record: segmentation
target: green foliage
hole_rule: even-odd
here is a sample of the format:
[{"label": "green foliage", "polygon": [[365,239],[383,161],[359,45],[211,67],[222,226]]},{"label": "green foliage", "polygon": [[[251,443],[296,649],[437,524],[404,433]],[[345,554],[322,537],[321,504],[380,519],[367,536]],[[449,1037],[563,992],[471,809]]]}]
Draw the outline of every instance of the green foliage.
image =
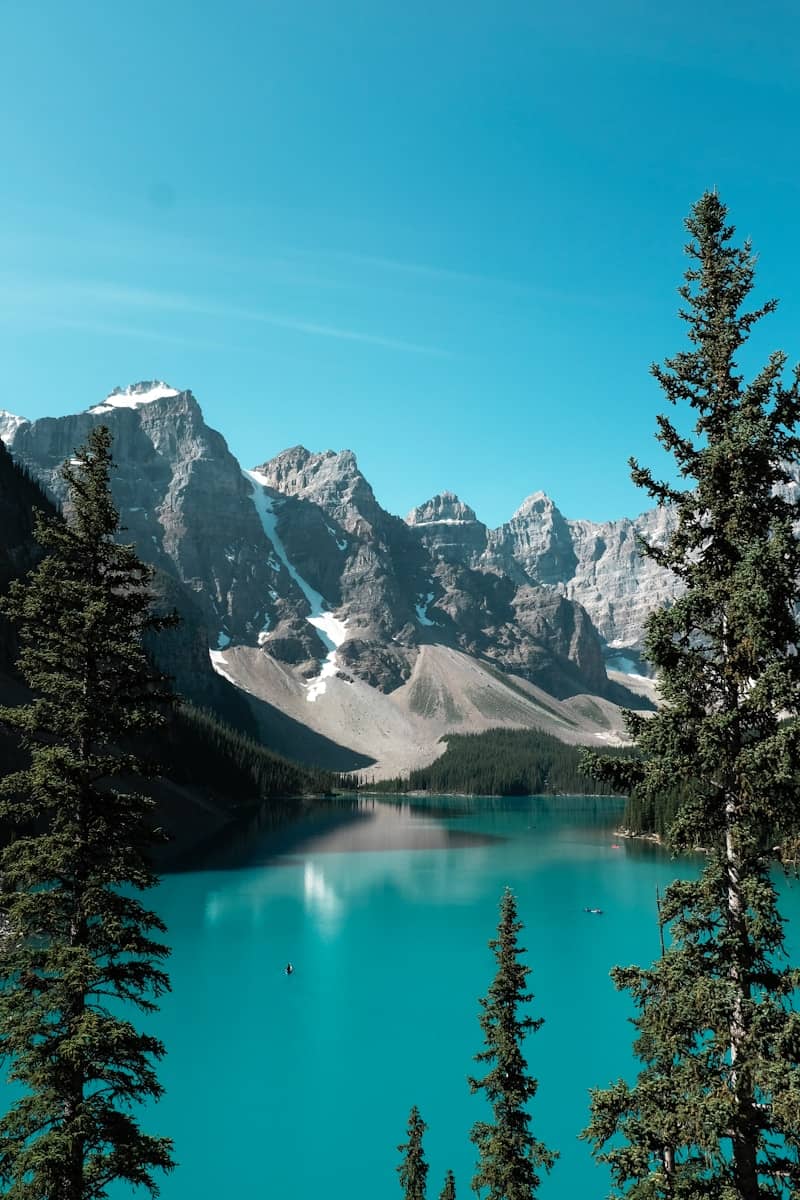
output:
[{"label": "green foliage", "polygon": [[397,1169],[401,1186],[405,1200],[425,1200],[428,1165],[424,1158],[423,1143],[423,1136],[427,1126],[421,1117],[417,1107],[413,1106],[409,1114],[407,1131],[408,1141],[397,1146],[403,1157]]},{"label": "green foliage", "polygon": [[[54,507],[25,469],[14,460],[0,441],[0,528],[2,535],[0,546],[0,594],[5,593],[10,582],[34,565],[37,550],[34,540],[33,512],[37,509],[51,516],[55,511]],[[0,671],[11,671],[19,649],[13,627],[0,611]]]},{"label": "green foliage", "polygon": [[[741,1014],[748,1031],[742,1054],[731,1057],[732,994],[727,921],[728,866],[723,855],[714,852],[700,881],[673,883],[661,903],[661,921],[672,922],[672,942],[659,962],[647,969],[633,966],[612,971],[616,987],[631,991],[637,1010],[635,1052],[644,1065],[634,1086],[620,1079],[611,1088],[592,1092],[592,1121],[583,1136],[605,1148],[596,1157],[609,1163],[618,1194],[636,1198],[753,1197],[789,1195],[780,1188],[800,1185],[798,1164],[800,1095],[800,1016],[788,1010],[800,973],[782,964],[783,932],[769,876],[754,864],[744,875],[745,924],[751,955],[745,972],[735,983],[747,997]],[[759,1167],[758,1189],[744,1184],[732,1148],[743,1155],[751,1138]],[[757,1100],[752,1124],[743,1122],[743,1084]]]},{"label": "green foliage", "polygon": [[440,1194],[439,1200],[456,1200],[456,1193],[455,1178],[453,1172],[449,1169],[446,1174],[443,1188]]},{"label": "green foliage", "polygon": [[[613,784],[605,781],[597,783],[581,768],[581,752],[577,747],[563,743],[553,736],[533,730],[514,730],[499,728],[476,734],[451,734],[446,736],[447,750],[430,766],[413,770],[407,778],[391,780],[369,785],[372,789],[396,793],[412,791],[427,791],[441,794],[516,795],[567,794],[619,794]],[[620,758],[631,757],[631,750],[619,749]]]},{"label": "green foliage", "polygon": [[[661,503],[674,504],[678,526],[665,547],[643,546],[644,553],[675,574],[683,589],[671,607],[654,612],[648,623],[644,653],[658,674],[662,708],[649,720],[630,713],[627,721],[643,757],[625,766],[636,796],[655,813],[678,798],[669,838],[677,849],[699,843],[709,848],[704,874],[697,884],[675,883],[664,898],[664,920],[674,920],[671,948],[654,968],[616,971],[617,985],[631,989],[639,1011],[637,1052],[644,1066],[634,1087],[622,1084],[594,1094],[588,1135],[598,1155],[611,1163],[619,1192],[638,1198],[705,1196],[733,1200],[800,1195],[800,1026],[790,1004],[799,973],[776,965],[785,955],[782,925],[761,847],[770,831],[780,834],[797,829],[800,812],[797,766],[800,743],[800,629],[797,618],[800,547],[793,531],[800,507],[786,464],[797,460],[800,443],[794,432],[800,417],[800,368],[788,387],[781,382],[786,356],[776,352],[747,386],[734,360],[756,322],[775,307],[773,300],[753,311],[742,310],[753,285],[754,260],[749,243],[736,249],[724,207],[715,193],[705,193],[688,217],[690,267],[681,294],[692,347],[652,370],[670,401],[694,410],[694,436],[684,436],[667,416],[658,417],[659,440],[675,459],[686,490],[659,481],[633,461],[633,478]],[[593,758],[596,777],[619,779],[619,765]]]},{"label": "green foliage", "polygon": [[34,696],[28,705],[0,711],[0,720],[18,732],[31,762],[0,782],[0,816],[14,834],[0,857],[0,905],[5,915],[5,933],[0,950],[0,1045],[23,1094],[0,1122],[0,1181],[11,1200],[100,1200],[115,1179],[158,1193],[154,1171],[172,1169],[172,1142],[141,1131],[132,1107],[162,1094],[153,1064],[164,1052],[159,1040],[136,1031],[130,1011],[150,1012],[169,985],[161,964],[169,950],[159,939],[164,924],[134,896],[156,883],[150,861],[151,848],[164,836],[154,826],[150,801],[121,782],[146,770],[136,756],[119,749],[124,737],[160,725],[172,697],[143,652],[143,636],[169,623],[151,614],[150,569],[140,564],[131,547],[114,543],[119,519],[110,497],[110,434],[100,425],[62,473],[69,487],[69,519],[38,517],[35,533],[46,555],[25,581],[13,584],[3,610],[19,626],[19,669]]},{"label": "green foliage", "polygon": [[471,1092],[483,1091],[493,1110],[493,1122],[477,1121],[469,1136],[478,1149],[479,1158],[472,1186],[476,1193],[488,1188],[488,1200],[532,1200],[540,1183],[539,1169],[550,1170],[557,1156],[531,1134],[527,1105],[536,1095],[538,1082],[528,1075],[528,1066],[522,1052],[522,1042],[527,1034],[540,1028],[543,1020],[521,1015],[519,1010],[534,998],[525,989],[530,969],[519,960],[525,949],[518,945],[517,935],[523,926],[517,918],[516,903],[511,891],[507,888],[501,900],[498,935],[488,943],[495,955],[497,971],[486,997],[481,999],[480,1025],[484,1035],[484,1049],[475,1056],[476,1062],[491,1064],[483,1078],[469,1078]]},{"label": "green foliage", "polygon": [[668,841],[670,831],[675,821],[684,791],[680,788],[666,789],[658,795],[647,793],[635,787],[627,797],[623,822],[625,828],[635,834],[657,833],[663,840]]},{"label": "green foliage", "polygon": [[[797,459],[800,442],[793,432],[800,415],[800,367],[788,389],[780,383],[786,355],[775,352],[751,384],[745,386],[734,359],[756,321],[776,306],[772,300],[754,312],[738,312],[753,285],[754,261],[748,242],[742,250],[728,245],[734,230],[725,224],[726,210],[715,194],[706,194],[695,206],[686,224],[694,239],[688,248],[697,265],[688,269],[682,292],[692,349],[652,369],[672,403],[686,402],[696,411],[696,440],[681,436],[667,416],[659,416],[659,441],[675,455],[681,475],[693,485],[681,492],[658,480],[632,460],[633,478],[660,502],[674,504],[679,524],[666,548],[643,546],[643,553],[674,573],[685,589],[671,606],[652,613],[647,630],[645,656],[657,671],[663,707],[652,720],[630,713],[629,724],[643,755],[630,777],[640,795],[658,798],[680,785],[686,788],[673,836],[676,847],[722,836],[728,825],[727,806],[731,796],[750,827],[765,823],[796,825],[800,806],[796,777],[800,724],[782,719],[800,710],[800,656],[786,651],[800,642],[795,608],[800,551],[792,526],[800,517],[800,502],[792,491],[786,463]],[[605,777],[608,769],[596,760],[597,773]]]},{"label": "green foliage", "polygon": [[311,794],[330,793],[338,778],[330,772],[297,764],[274,753],[252,739],[222,722],[213,714],[184,703],[176,712],[173,720],[152,738],[151,757],[166,764],[170,778],[178,782],[205,786],[243,804],[251,804],[256,800]]}]

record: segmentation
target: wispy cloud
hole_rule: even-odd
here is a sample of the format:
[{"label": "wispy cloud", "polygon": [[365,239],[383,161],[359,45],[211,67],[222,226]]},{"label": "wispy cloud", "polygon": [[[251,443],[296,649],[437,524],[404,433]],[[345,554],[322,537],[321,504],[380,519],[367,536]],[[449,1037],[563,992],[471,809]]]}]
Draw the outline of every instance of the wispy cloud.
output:
[{"label": "wispy cloud", "polygon": [[342,251],[325,251],[322,257],[359,266],[374,268],[389,272],[460,283],[528,289],[528,286],[515,281],[487,275],[444,267],[437,265]]},{"label": "wispy cloud", "polygon": [[522,301],[529,301],[576,305],[590,308],[607,307],[610,301],[619,304],[626,298],[617,295],[613,297],[608,293],[591,293],[581,288],[558,287],[548,284],[509,278],[477,272],[464,271],[434,264],[402,260],[343,251],[324,251],[315,256],[318,261],[338,262],[357,269],[383,272],[387,274],[460,285],[483,290],[489,289],[514,295]]},{"label": "wispy cloud", "polygon": [[[365,344],[401,352],[440,357],[451,357],[449,352],[437,347],[397,338],[310,320],[272,311],[216,302],[190,294],[135,287],[111,282],[59,280],[31,282],[8,276],[0,278],[0,303],[4,302],[10,312],[19,313],[21,304],[43,316],[49,310],[74,311],[76,306],[106,308],[110,305],[122,309],[152,312],[169,312],[179,315],[209,317],[262,324],[306,335]],[[119,327],[128,335],[133,333],[132,327],[125,325]]]},{"label": "wispy cloud", "polygon": [[389,349],[424,355],[447,358],[452,357],[451,353],[442,349],[418,343],[331,326],[298,320],[267,313],[242,311],[240,315],[246,319],[266,323],[277,327],[313,335],[369,344]]},{"label": "wispy cloud", "polygon": [[[187,233],[175,228],[167,230],[106,219],[94,214],[89,223],[84,213],[42,206],[34,210],[35,228],[30,227],[31,215],[28,210],[19,226],[0,229],[0,252],[27,258],[47,247],[51,262],[78,260],[98,275],[118,273],[124,265],[150,264],[194,271],[201,269],[225,281],[235,277],[269,281],[270,285],[306,288],[312,293],[319,290],[385,287],[387,280],[404,278],[409,282],[453,284],[466,289],[490,289],[521,297],[593,307],[608,304],[608,295],[590,295],[583,290],[560,286],[557,281],[525,279],[438,263],[345,249],[281,244],[262,245],[244,255],[236,239],[224,234],[237,230],[242,220],[252,217],[228,206],[208,214],[209,225],[217,234]],[[393,349],[398,339],[387,338]]]},{"label": "wispy cloud", "polygon": [[45,319],[49,327],[68,329],[103,336],[115,336],[159,343],[195,347],[206,347],[239,353],[242,348],[228,343],[212,341],[204,337],[187,337],[156,330],[100,319],[80,319],[56,315]]}]

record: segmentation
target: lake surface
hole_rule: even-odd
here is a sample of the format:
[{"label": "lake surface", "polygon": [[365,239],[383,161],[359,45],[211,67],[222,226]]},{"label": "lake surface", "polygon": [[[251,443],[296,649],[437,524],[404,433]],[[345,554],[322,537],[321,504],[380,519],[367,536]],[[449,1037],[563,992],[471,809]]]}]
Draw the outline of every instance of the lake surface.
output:
[{"label": "lake surface", "polygon": [[[613,838],[622,802],[596,798],[436,799],[434,804],[364,800],[314,815],[277,835],[258,835],[244,848],[221,849],[213,869],[166,877],[154,900],[170,929],[172,990],[154,1024],[170,1051],[160,1073],[168,1094],[146,1118],[147,1131],[173,1135],[180,1168],[163,1182],[163,1200],[286,1198],[290,1200],[397,1200],[400,1194],[395,1168],[410,1106],[416,1102],[428,1126],[429,1197],[438,1197],[447,1167],[453,1167],[459,1196],[468,1197],[475,1156],[468,1129],[485,1112],[481,1098],[471,1096],[465,1079],[481,1046],[477,999],[491,983],[495,962],[485,943],[495,933],[499,898],[506,884],[516,892],[535,999],[531,1011],[546,1021],[526,1042],[527,1059],[540,1087],[532,1108],[534,1131],[562,1156],[539,1194],[546,1200],[600,1200],[608,1194],[607,1175],[576,1136],[587,1120],[587,1091],[631,1071],[629,1006],[607,977],[614,963],[648,963],[659,951],[654,888],[697,871],[698,861],[673,862],[655,846]],[[800,887],[781,878],[793,959],[800,962]],[[603,908],[601,917],[584,913],[584,906]],[[288,959],[296,966],[293,977],[282,973]]]}]

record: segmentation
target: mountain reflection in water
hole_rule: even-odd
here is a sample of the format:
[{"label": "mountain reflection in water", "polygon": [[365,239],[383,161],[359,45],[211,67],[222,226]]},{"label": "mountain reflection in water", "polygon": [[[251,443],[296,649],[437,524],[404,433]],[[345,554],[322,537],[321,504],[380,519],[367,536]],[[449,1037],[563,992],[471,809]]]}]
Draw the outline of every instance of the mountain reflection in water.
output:
[{"label": "mountain reflection in water", "polygon": [[276,865],[290,861],[287,856],[311,854],[405,850],[455,849],[486,844],[502,835],[450,827],[446,822],[469,813],[465,807],[450,808],[439,805],[429,806],[403,798],[337,797],[328,800],[304,802],[294,810],[283,810],[279,822],[265,821],[260,816],[231,832],[227,840],[216,843],[202,863],[203,869],[229,869],[241,866]]}]

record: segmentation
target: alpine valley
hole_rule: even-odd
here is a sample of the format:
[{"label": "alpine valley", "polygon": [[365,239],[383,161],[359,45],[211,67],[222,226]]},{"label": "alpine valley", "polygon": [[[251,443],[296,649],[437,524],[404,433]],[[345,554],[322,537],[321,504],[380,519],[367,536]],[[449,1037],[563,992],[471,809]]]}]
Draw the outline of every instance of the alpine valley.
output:
[{"label": "alpine valley", "polygon": [[654,509],[637,518],[601,523],[566,519],[548,496],[535,491],[500,528],[487,529],[469,505],[447,490],[425,501],[403,519],[382,509],[351,451],[287,449],[272,459],[242,466],[231,453],[222,435],[207,426],[194,395],[159,382],[141,382],[116,391],[79,414],[33,421],[0,411],[0,439],[23,472],[5,472],[0,566],[9,578],[28,564],[32,479],[59,505],[66,498],[58,469],[98,422],[108,425],[114,437],[114,494],[126,532],[141,557],[155,566],[161,602],[180,611],[183,624],[165,637],[159,658],[185,696],[271,748],[302,763],[386,779],[430,763],[444,750],[443,735],[502,727],[539,729],[572,744],[619,744],[625,741],[622,708],[652,708],[654,689],[641,659],[644,617],[674,594],[674,579],[638,553],[638,537],[659,545],[672,527],[669,509]]}]

